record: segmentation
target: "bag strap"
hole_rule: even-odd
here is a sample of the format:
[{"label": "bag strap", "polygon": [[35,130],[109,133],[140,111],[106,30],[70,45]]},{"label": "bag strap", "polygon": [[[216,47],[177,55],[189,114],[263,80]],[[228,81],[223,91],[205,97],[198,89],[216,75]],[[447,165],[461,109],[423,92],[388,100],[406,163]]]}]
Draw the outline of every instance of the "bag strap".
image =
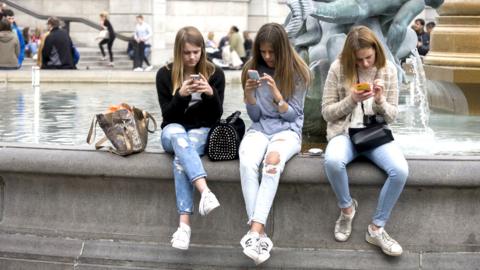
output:
[{"label": "bag strap", "polygon": [[235,123],[240,116],[241,112],[239,111],[235,111],[231,116],[231,117],[228,122],[228,124],[231,124]]},{"label": "bag strap", "polygon": [[[150,133],[154,133],[156,131],[157,127],[157,123],[153,116],[149,113],[145,111],[142,111],[144,118],[148,119],[147,120],[147,123],[146,128],[147,126],[147,131]],[[149,129],[149,119],[152,120],[152,121],[154,125],[154,129],[152,130]]]},{"label": "bag strap", "polygon": [[[357,83],[358,85],[360,82],[358,70],[356,67]],[[363,102],[362,100],[361,105],[363,115],[365,115],[364,106]],[[375,75],[375,78],[377,78],[379,72],[378,68]]]},{"label": "bag strap", "polygon": [[105,136],[101,138],[95,145],[96,150],[100,149],[106,147],[101,145],[103,144],[109,139]]},{"label": "bag strap", "polygon": [[[117,155],[124,156],[125,154],[118,151],[114,148],[110,146],[108,146],[102,145],[109,139],[105,136],[101,138],[95,145],[96,150],[98,150],[104,148],[108,151],[112,153]],[[128,149],[126,150],[131,151],[131,145],[127,146]]]},{"label": "bag strap", "polygon": [[86,140],[88,144],[92,144],[95,139],[96,135],[96,130],[97,120],[95,115],[92,120],[90,128],[88,133],[87,138]]}]

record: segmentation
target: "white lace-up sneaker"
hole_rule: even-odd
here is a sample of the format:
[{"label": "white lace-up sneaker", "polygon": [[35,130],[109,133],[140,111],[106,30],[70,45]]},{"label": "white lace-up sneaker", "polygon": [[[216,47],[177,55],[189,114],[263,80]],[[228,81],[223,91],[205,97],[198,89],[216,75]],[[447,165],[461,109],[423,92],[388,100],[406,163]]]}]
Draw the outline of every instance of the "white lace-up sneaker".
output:
[{"label": "white lace-up sneaker", "polygon": [[171,239],[172,247],[175,248],[183,250],[187,250],[189,247],[191,232],[190,226],[187,225],[183,223],[180,223],[180,225],[177,230],[172,236],[172,241]]},{"label": "white lace-up sneaker", "polygon": [[153,66],[148,66],[143,70],[146,71],[151,71],[153,68]]},{"label": "white lace-up sneaker", "polygon": [[397,241],[390,237],[383,227],[376,231],[372,230],[370,224],[366,233],[366,241],[371,244],[375,245],[381,248],[384,253],[391,256],[399,256],[402,254],[403,250],[402,248]]},{"label": "white lace-up sneaker", "polygon": [[259,245],[258,245],[260,238],[259,234],[256,232],[251,232],[249,231],[244,235],[240,241],[240,243],[243,248],[243,252],[244,254],[255,262],[255,264],[259,264],[257,263],[259,256]]},{"label": "white lace-up sneaker", "polygon": [[204,216],[209,214],[211,211],[220,206],[220,204],[215,195],[208,189],[207,189],[202,192],[200,201],[199,206],[199,211],[200,215]]},{"label": "white lace-up sneaker", "polygon": [[358,207],[358,202],[354,199],[352,199],[352,202],[353,210],[351,214],[347,215],[340,211],[340,215],[335,224],[334,235],[336,240],[342,242],[347,241],[351,234],[352,229],[352,225],[355,214]]},{"label": "white lace-up sneaker", "polygon": [[265,234],[261,236],[258,243],[258,252],[259,252],[257,261],[256,262],[257,266],[258,265],[266,261],[270,258],[270,252],[273,247],[273,243],[269,237]]}]

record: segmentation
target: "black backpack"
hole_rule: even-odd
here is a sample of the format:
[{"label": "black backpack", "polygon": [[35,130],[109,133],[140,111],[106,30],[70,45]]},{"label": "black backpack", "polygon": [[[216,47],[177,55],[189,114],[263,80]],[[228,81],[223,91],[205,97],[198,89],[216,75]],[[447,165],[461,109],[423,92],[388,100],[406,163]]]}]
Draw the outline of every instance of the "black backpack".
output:
[{"label": "black backpack", "polygon": [[221,161],[234,160],[239,158],[239,146],[245,132],[245,123],[240,117],[241,111],[237,111],[225,119],[221,119],[211,128],[209,132],[205,151],[207,156],[213,161]]}]

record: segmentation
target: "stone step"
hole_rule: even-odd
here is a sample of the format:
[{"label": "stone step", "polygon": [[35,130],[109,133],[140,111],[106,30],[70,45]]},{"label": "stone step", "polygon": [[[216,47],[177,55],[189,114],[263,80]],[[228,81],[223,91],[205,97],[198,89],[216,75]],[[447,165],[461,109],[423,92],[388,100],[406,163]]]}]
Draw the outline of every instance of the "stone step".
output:
[{"label": "stone step", "polygon": [[[108,53],[106,49],[107,56],[106,54],[107,61],[100,60],[101,56],[101,53],[98,47],[95,48],[91,47],[77,47],[80,54],[80,60],[77,65],[77,69],[84,70],[100,70],[104,69],[125,70],[129,70],[133,69],[133,61],[130,59],[125,50],[113,50],[114,62],[115,64],[113,68],[108,66],[109,61],[108,58]],[[30,58],[25,58],[25,59],[22,65],[22,69],[28,69],[32,66],[36,65],[36,61]]]},{"label": "stone step", "polygon": [[242,253],[241,245],[231,246],[209,246],[192,244],[189,250],[183,251],[171,248],[168,243],[122,241],[100,240],[88,240],[59,237],[55,238],[36,235],[29,235],[0,233],[0,266],[9,265],[0,269],[4,270],[17,269],[33,270],[54,269],[68,269],[75,265],[75,269],[91,270],[100,269],[118,270],[180,269],[252,269],[256,268],[267,269],[398,269],[406,270],[413,269],[431,270],[438,269],[475,269],[480,263],[480,252],[457,253],[453,252],[429,253],[421,254],[408,252],[397,258],[390,258],[374,250],[332,249],[273,248],[270,259],[262,265],[255,267],[254,263]]}]

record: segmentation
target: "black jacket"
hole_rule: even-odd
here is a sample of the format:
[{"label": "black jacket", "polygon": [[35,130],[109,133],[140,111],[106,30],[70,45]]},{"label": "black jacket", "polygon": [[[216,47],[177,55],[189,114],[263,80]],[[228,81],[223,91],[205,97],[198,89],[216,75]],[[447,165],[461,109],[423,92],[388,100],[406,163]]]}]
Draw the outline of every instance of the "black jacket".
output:
[{"label": "black jacket", "polygon": [[173,90],[171,77],[172,73],[172,64],[163,67],[157,72],[156,79],[156,85],[158,97],[162,113],[163,121],[161,125],[162,128],[171,123],[178,123],[188,129],[203,127],[211,127],[219,120],[223,112],[223,106],[225,82],[225,77],[221,68],[215,66],[215,71],[209,79],[209,83],[213,91],[213,96],[209,96],[205,94],[201,95],[201,101],[189,107],[191,96],[181,97],[178,90],[173,96]]},{"label": "black jacket", "polygon": [[103,25],[104,26],[106,27],[109,34],[109,39],[115,39],[116,35],[115,36],[115,32],[112,25],[108,19],[105,19]]},{"label": "black jacket", "polygon": [[75,69],[73,57],[73,53],[72,42],[67,32],[58,28],[53,28],[45,39],[45,43],[42,52],[42,69]]}]

